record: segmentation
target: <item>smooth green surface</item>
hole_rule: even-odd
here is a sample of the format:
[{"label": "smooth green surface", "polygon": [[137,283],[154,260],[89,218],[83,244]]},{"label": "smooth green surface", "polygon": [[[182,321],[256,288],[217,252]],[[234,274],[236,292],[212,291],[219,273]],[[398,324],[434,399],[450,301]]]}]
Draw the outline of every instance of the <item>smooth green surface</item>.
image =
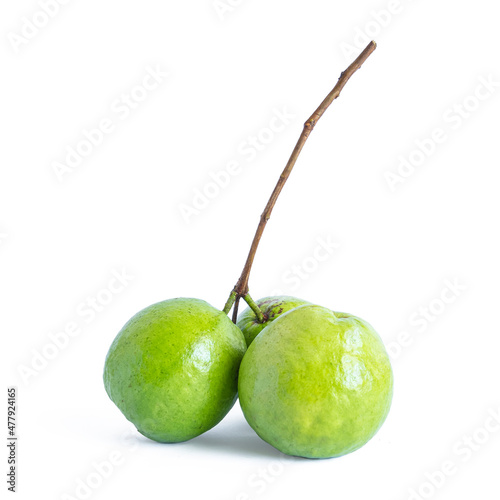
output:
[{"label": "smooth green surface", "polygon": [[226,315],[200,299],[179,298],[164,301],[150,306],[136,314],[121,330],[111,345],[105,362],[104,375],[104,385],[109,396],[122,412],[144,436],[160,442],[178,442],[187,440],[199,435],[216,425],[232,407],[237,397],[237,383],[238,369],[246,347],[242,333],[229,319]]},{"label": "smooth green surface", "polygon": [[310,458],[324,458],[340,456],[358,449],[373,437],[384,421],[389,411],[393,388],[393,375],[389,359],[381,339],[369,324],[359,318],[343,313],[335,313],[321,306],[303,305],[283,314],[263,330],[250,345],[241,364],[239,378],[239,395],[241,407],[248,422],[258,435],[283,453]]},{"label": "smooth green surface", "polygon": [[300,305],[309,304],[307,301],[297,298],[289,296],[272,296],[270,297],[265,297],[256,301],[257,306],[259,307],[267,319],[265,322],[261,323],[257,320],[255,313],[248,307],[238,316],[237,325],[243,333],[248,347],[259,333],[279,316]]}]

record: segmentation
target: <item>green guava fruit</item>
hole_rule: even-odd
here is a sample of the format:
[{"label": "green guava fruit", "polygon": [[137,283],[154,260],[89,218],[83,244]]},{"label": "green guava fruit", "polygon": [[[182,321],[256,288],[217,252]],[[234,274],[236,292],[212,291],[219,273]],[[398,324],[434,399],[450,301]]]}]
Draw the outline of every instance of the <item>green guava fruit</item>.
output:
[{"label": "green guava fruit", "polygon": [[310,458],[324,458],[337,457],[354,451],[369,441],[382,425],[389,411],[393,390],[393,374],[388,356],[380,337],[368,323],[357,317],[343,313],[336,313],[318,305],[302,305],[282,315],[262,330],[249,347],[240,366],[239,379],[239,398],[244,415],[250,425],[261,438],[285,454]]},{"label": "green guava fruit", "polygon": [[282,314],[298,306],[311,303],[301,299],[289,296],[273,296],[269,297],[265,297],[255,302],[264,315],[265,321],[261,324],[250,307],[246,308],[238,317],[237,321],[237,325],[244,335],[248,347],[256,336],[267,326]]},{"label": "green guava fruit", "polygon": [[128,420],[132,422],[140,433],[153,440],[161,442],[181,442],[196,437],[216,425],[232,407],[237,398],[237,379],[239,366],[246,349],[245,340],[242,333],[223,312],[216,309],[204,301],[190,298],[177,298],[153,304],[138,313],[128,321],[113,341],[106,358],[104,370],[104,384],[108,395]]}]

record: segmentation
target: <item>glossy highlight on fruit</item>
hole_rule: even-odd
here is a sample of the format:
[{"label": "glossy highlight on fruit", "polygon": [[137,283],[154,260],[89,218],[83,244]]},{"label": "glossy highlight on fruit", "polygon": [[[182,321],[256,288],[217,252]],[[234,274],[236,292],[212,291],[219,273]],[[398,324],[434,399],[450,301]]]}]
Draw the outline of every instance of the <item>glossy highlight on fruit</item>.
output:
[{"label": "glossy highlight on fruit", "polygon": [[336,457],[355,451],[371,439],[383,423],[389,411],[393,393],[393,375],[389,359],[381,339],[369,324],[357,317],[342,313],[335,313],[321,306],[302,305],[282,315],[269,325],[257,336],[248,349],[241,364],[239,379],[239,394],[241,406],[247,421],[260,437],[282,452],[291,455],[312,458]]},{"label": "glossy highlight on fruit", "polygon": [[265,297],[256,301],[257,305],[264,315],[266,320],[262,323],[259,322],[255,314],[250,307],[246,308],[238,317],[237,321],[237,325],[243,333],[248,346],[261,331],[272,322],[281,315],[300,305],[309,304],[307,301],[291,296],[272,296],[270,297]]},{"label": "glossy highlight on fruit", "polygon": [[104,382],[107,393],[126,418],[134,424],[139,432],[151,439],[162,442],[176,442],[185,441],[201,434],[216,425],[230,410],[237,398],[237,379],[239,366],[246,348],[245,340],[241,332],[224,313],[199,299],[177,298],[153,304],[138,313],[127,322],[113,342],[106,357],[104,372]]}]

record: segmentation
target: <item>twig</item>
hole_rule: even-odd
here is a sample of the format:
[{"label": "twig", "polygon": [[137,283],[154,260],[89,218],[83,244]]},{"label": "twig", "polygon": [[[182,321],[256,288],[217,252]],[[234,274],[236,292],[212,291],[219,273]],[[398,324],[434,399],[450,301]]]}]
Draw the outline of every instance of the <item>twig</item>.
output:
[{"label": "twig", "polygon": [[[376,43],[372,40],[356,59],[340,76],[336,85],[310,117],[305,123],[303,130],[293,151],[278,181],[262,214],[245,264],[240,277],[233,289],[226,305],[225,310],[230,301],[234,303],[233,322],[236,322],[239,299],[248,297],[248,283],[250,273],[258,246],[267,222],[270,218],[272,211],[280,193],[290,174],[304,145],[315,126],[318,121],[330,105],[339,95],[344,86],[353,74],[357,71],[376,48]],[[259,321],[263,322],[262,313],[260,317]],[[256,304],[250,299],[249,304]]]}]

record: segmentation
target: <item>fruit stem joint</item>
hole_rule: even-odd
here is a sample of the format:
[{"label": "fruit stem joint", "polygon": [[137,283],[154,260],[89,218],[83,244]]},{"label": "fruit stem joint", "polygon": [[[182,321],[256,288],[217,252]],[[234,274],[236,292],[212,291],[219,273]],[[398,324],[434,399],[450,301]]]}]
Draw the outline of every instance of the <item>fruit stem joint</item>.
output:
[{"label": "fruit stem joint", "polygon": [[[258,306],[248,293],[242,296],[254,313],[256,315],[257,319],[260,323],[264,323],[267,319]],[[228,314],[236,300],[240,298],[239,294],[233,290],[230,295],[222,311],[226,314]]]},{"label": "fruit stem joint", "polygon": [[259,323],[264,323],[266,319],[264,315],[258,306],[251,297],[248,293],[243,297],[256,316]]}]

